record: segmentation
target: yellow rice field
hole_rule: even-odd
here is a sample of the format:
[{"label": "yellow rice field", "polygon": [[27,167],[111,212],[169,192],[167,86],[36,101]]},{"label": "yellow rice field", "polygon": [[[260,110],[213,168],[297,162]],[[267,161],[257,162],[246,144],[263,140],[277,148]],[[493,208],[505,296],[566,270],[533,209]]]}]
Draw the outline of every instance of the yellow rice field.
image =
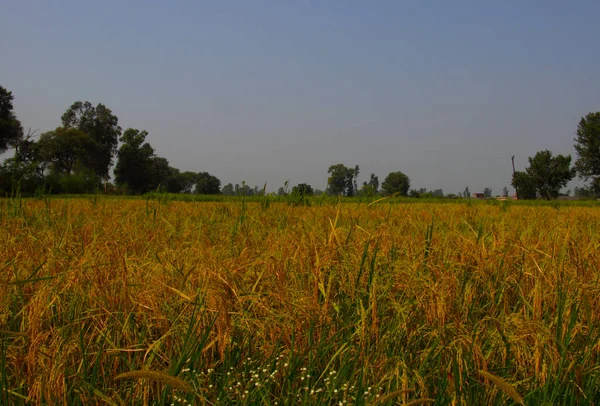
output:
[{"label": "yellow rice field", "polygon": [[599,340],[600,328],[600,207],[546,207],[504,204],[349,203],[295,206],[280,202],[163,202],[156,200],[106,199],[3,200],[0,204],[0,301],[1,377],[0,404],[466,404],[600,404]]}]

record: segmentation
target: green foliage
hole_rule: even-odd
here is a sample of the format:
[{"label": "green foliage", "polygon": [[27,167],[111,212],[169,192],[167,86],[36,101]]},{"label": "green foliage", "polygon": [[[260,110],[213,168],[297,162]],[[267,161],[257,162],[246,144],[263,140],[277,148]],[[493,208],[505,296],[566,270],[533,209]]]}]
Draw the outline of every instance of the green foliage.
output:
[{"label": "green foliage", "polygon": [[76,165],[90,167],[91,162],[95,159],[95,154],[98,149],[98,143],[87,134],[77,129],[73,128],[58,127],[53,131],[47,132],[41,135],[36,148],[38,161],[51,164],[53,172],[71,174]]},{"label": "green foliage", "polygon": [[491,198],[492,196],[492,190],[493,189],[485,187],[483,193],[485,198]]},{"label": "green foliage", "polygon": [[313,188],[309,185],[305,183],[302,183],[295,186],[292,189],[292,195],[305,196],[310,196],[314,195],[314,191]]},{"label": "green foliage", "polygon": [[9,147],[14,146],[23,138],[23,130],[20,122],[16,117],[13,111],[13,101],[14,97],[11,92],[0,85],[0,154],[6,151]]},{"label": "green foliage", "polygon": [[538,151],[533,158],[529,158],[529,166],[526,171],[529,181],[534,186],[538,196],[545,200],[556,198],[560,195],[560,189],[564,187],[573,178],[575,174],[574,170],[570,168],[571,159],[570,155],[566,156],[560,155],[553,156],[552,152],[548,150]]},{"label": "green foliage", "polygon": [[63,114],[62,119],[63,126],[67,128],[75,128],[89,135],[92,139],[96,141],[98,147],[93,156],[93,158],[88,164],[91,169],[95,171],[97,175],[106,179],[109,177],[108,171],[113,162],[113,158],[117,151],[119,137],[121,134],[121,128],[118,124],[118,118],[104,104],[99,104],[95,107],[88,101],[84,102],[78,101],[71,105],[67,111]]},{"label": "green foliage", "polygon": [[600,112],[590,113],[585,117],[581,119],[577,129],[574,148],[579,156],[574,165],[579,177],[586,180],[593,179],[591,190],[596,196],[600,196]]},{"label": "green foliage", "polygon": [[402,172],[398,171],[399,172],[392,172],[387,176],[382,184],[382,191],[384,195],[392,195],[397,194],[401,196],[407,196],[409,189],[410,185],[410,181],[409,177]]},{"label": "green foliage", "polygon": [[362,196],[372,197],[378,194],[379,188],[379,180],[377,176],[373,173],[372,172],[369,182],[363,182],[363,185],[359,193]]},{"label": "green foliage", "polygon": [[328,172],[329,176],[328,181],[328,193],[332,195],[342,195],[350,197],[354,196],[357,190],[357,180],[359,173],[359,166],[357,165],[353,168],[349,168],[340,163],[329,167]]},{"label": "green foliage", "polygon": [[194,192],[194,189],[198,180],[198,174],[190,171],[186,171],[179,174],[179,180],[181,184],[181,192],[186,193],[190,193]]},{"label": "green foliage", "polygon": [[207,172],[202,172],[197,175],[195,192],[196,194],[211,195],[220,194],[220,189],[221,181],[216,177],[212,175]]},{"label": "green foliage", "polygon": [[517,171],[514,175],[511,184],[516,190],[518,195],[518,198],[524,200],[536,199],[536,186],[532,178],[525,172]]},{"label": "green foliage", "polygon": [[154,170],[153,165],[154,150],[149,143],[145,142],[148,132],[130,128],[125,131],[120,139],[122,143],[118,153],[117,165],[114,172],[116,183],[122,186],[126,186],[130,192],[139,194],[147,192],[154,188],[153,175]]}]

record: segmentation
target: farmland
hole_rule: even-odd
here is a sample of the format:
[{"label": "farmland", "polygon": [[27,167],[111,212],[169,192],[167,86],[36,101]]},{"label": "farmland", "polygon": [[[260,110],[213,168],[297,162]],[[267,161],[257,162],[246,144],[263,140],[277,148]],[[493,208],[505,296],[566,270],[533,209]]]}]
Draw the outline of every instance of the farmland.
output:
[{"label": "farmland", "polygon": [[103,197],[75,199],[5,199],[0,202],[0,404],[441,404],[598,404],[600,400],[600,207],[571,205],[541,206],[491,202],[369,202],[243,200],[191,202]]}]

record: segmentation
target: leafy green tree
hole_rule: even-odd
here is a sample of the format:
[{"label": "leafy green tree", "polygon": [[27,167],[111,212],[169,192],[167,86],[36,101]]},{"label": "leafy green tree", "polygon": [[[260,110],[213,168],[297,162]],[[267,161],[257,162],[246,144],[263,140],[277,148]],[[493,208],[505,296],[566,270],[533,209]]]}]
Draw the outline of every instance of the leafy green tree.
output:
[{"label": "leafy green tree", "polygon": [[433,197],[440,197],[438,198],[444,197],[444,194],[443,189],[437,189],[432,192]]},{"label": "leafy green tree", "polygon": [[87,134],[95,140],[98,147],[94,154],[94,158],[89,164],[90,168],[95,171],[97,175],[105,179],[109,178],[109,169],[113,162],[113,158],[117,152],[119,137],[121,134],[121,128],[118,124],[118,118],[106,106],[99,104],[95,107],[88,101],[84,102],[78,101],[71,105],[63,115],[62,120],[63,126],[67,128],[75,128]]},{"label": "leafy green tree", "polygon": [[549,150],[544,150],[536,153],[534,157],[529,159],[529,166],[526,171],[536,189],[537,194],[544,200],[549,200],[558,197],[560,193],[560,189],[566,186],[569,181],[575,176],[575,172],[571,167],[571,156],[558,155],[554,156]]},{"label": "leafy green tree", "polygon": [[600,196],[600,112],[590,113],[585,117],[581,119],[577,128],[574,148],[579,156],[574,165],[579,177],[587,181],[592,179],[591,189],[596,196]]},{"label": "leafy green tree", "polygon": [[292,195],[303,196],[310,196],[314,195],[314,191],[312,187],[306,183],[302,183],[295,186],[292,189]]},{"label": "leafy green tree", "polygon": [[536,199],[537,196],[536,191],[536,187],[532,177],[526,172],[520,171],[516,171],[514,175],[511,184],[516,190],[519,199],[524,200]]},{"label": "leafy green tree", "polygon": [[378,193],[379,189],[379,180],[377,176],[376,175],[372,173],[369,182],[363,182],[363,185],[361,190],[360,193],[362,195],[371,197],[374,196]]},{"label": "leafy green tree", "polygon": [[463,197],[466,198],[470,198],[471,196],[470,191],[468,186],[467,186],[464,191],[463,193]]},{"label": "leafy green tree", "polygon": [[328,172],[329,176],[328,181],[328,193],[332,195],[337,195],[354,196],[357,190],[357,180],[359,173],[359,167],[358,165],[353,168],[349,168],[342,164],[337,164],[329,167]]},{"label": "leafy green tree", "polygon": [[492,196],[492,190],[493,189],[485,187],[483,193],[485,198],[491,198]]},{"label": "leafy green tree", "polygon": [[58,127],[54,130],[42,134],[37,142],[36,151],[38,159],[44,162],[51,163],[54,172],[59,173],[72,174],[77,164],[82,167],[92,160],[98,144],[87,134],[77,129],[73,128]]},{"label": "leafy green tree", "polygon": [[190,171],[186,171],[179,174],[181,186],[181,192],[186,193],[193,193],[199,178],[198,173]]},{"label": "leafy green tree", "polygon": [[410,180],[408,176],[403,173],[398,171],[389,173],[382,184],[382,191],[384,195],[389,195],[398,194],[402,196],[407,196],[409,190],[410,184]]},{"label": "leafy green tree", "polygon": [[502,196],[507,197],[509,196],[509,190],[506,186],[503,188],[503,192]]},{"label": "leafy green tree", "polygon": [[154,151],[150,144],[146,142],[148,132],[135,129],[129,128],[123,134],[120,140],[122,144],[118,152],[116,168],[114,172],[115,176],[115,180],[118,185],[127,186],[130,192],[142,194],[147,192],[152,189],[155,184]]},{"label": "leafy green tree", "polygon": [[179,170],[170,166],[169,162],[166,158],[157,156],[156,155],[152,157],[151,174],[151,178],[150,189],[154,190],[155,189],[162,188],[169,192],[169,184],[173,178],[176,178],[179,172]]},{"label": "leafy green tree", "polygon": [[5,152],[10,147],[14,147],[23,137],[23,130],[20,122],[16,117],[13,110],[14,109],[13,104],[14,97],[11,92],[0,85],[0,154]]},{"label": "leafy green tree", "polygon": [[211,195],[217,194],[221,193],[220,189],[221,181],[215,176],[211,175],[207,172],[202,172],[198,174],[195,192],[196,194]]}]

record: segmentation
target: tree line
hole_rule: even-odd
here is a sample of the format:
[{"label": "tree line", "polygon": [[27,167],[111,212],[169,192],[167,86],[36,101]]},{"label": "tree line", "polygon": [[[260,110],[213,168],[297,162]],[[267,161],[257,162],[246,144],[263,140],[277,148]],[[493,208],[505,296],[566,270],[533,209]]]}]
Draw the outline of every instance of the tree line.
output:
[{"label": "tree line", "polygon": [[[12,92],[0,86],[0,154],[13,149],[13,155],[4,160],[0,169],[0,191],[4,196],[17,188],[23,193],[92,193],[99,189],[109,192],[132,194],[143,194],[157,189],[172,193],[220,194],[233,195],[260,195],[266,193],[266,187],[251,187],[243,183],[234,185],[230,183],[222,187],[219,179],[207,172],[182,171],[170,165],[167,159],[159,156],[147,140],[148,131],[131,128],[122,131],[116,115],[105,105],[78,101],[72,104],[61,117],[61,126],[38,136],[30,130],[25,134],[21,123],[15,115]],[[600,111],[583,117],[577,127],[574,146],[579,158],[571,166],[571,156],[555,155],[550,150],[542,150],[529,159],[529,166],[523,171],[515,171],[511,183],[520,199],[552,199],[558,197],[562,188],[577,175],[589,184],[582,188],[577,188],[576,193],[582,196],[600,196]],[[381,184],[376,174],[371,174],[368,181],[358,184],[359,166],[348,167],[341,163],[329,166],[326,191],[316,190],[306,183],[299,184],[288,190],[287,182],[276,194],[307,196],[324,193],[349,197],[360,196],[461,197],[471,197],[469,189],[457,194],[444,195],[443,190],[410,189],[410,178],[401,171],[390,172]],[[114,184],[109,182],[109,173],[114,164]],[[491,197],[492,191],[486,187],[484,197]],[[502,195],[509,195],[506,186]]]}]

